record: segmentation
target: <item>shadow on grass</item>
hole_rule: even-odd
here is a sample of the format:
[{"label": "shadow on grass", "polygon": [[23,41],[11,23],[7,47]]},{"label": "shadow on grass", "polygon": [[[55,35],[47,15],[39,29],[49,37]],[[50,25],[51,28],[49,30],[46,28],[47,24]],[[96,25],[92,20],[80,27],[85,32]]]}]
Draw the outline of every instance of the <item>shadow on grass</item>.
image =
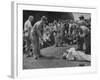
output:
[{"label": "shadow on grass", "polygon": [[54,56],[47,56],[41,55],[40,59],[61,59]]}]

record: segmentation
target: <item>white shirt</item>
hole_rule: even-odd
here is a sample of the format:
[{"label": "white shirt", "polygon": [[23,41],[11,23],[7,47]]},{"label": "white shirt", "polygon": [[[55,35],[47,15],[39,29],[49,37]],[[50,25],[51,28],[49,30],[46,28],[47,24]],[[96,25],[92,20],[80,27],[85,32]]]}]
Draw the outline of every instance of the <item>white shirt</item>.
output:
[{"label": "white shirt", "polygon": [[27,20],[24,25],[24,31],[28,31],[30,27],[31,28],[32,27],[31,22],[28,20]]},{"label": "white shirt", "polygon": [[85,61],[83,60],[87,61],[91,61],[91,55],[88,55],[81,51],[70,50],[73,48],[70,48],[67,55],[65,52],[63,55],[66,56],[67,59],[70,60],[74,60],[74,59],[78,60],[82,60]]},{"label": "white shirt", "polygon": [[84,36],[83,37],[88,34],[89,30],[86,26],[80,26],[81,31],[82,29],[83,34],[80,36]]},{"label": "white shirt", "polygon": [[56,25],[53,26],[53,27],[56,32]]}]

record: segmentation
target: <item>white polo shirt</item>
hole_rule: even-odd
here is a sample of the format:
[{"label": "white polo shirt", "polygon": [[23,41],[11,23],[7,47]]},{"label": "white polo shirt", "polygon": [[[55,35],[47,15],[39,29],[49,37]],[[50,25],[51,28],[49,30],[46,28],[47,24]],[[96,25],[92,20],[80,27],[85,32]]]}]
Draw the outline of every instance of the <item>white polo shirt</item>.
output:
[{"label": "white polo shirt", "polygon": [[24,25],[24,31],[28,31],[30,27],[31,28],[32,27],[31,22],[28,20],[27,20]]}]

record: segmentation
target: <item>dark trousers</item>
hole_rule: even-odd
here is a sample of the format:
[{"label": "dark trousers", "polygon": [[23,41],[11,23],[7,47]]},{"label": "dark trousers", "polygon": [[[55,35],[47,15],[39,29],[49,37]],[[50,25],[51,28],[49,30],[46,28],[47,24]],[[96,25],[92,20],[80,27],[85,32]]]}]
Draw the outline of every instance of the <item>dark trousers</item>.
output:
[{"label": "dark trousers", "polygon": [[84,38],[79,37],[78,40],[78,50],[83,50]]},{"label": "dark trousers", "polygon": [[85,41],[86,45],[86,49],[85,53],[87,54],[91,54],[91,37],[90,33],[86,36]]}]

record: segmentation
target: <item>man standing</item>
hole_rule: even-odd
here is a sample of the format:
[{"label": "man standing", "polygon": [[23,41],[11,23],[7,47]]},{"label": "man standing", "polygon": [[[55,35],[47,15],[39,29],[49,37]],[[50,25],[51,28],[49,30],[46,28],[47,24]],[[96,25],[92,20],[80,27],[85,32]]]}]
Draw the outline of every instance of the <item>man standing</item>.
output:
[{"label": "man standing", "polygon": [[83,50],[83,45],[85,41],[85,38],[89,31],[90,30],[86,27],[86,23],[84,19],[84,16],[79,17],[80,19],[79,23],[78,21],[79,26],[79,30],[80,30],[79,34],[78,43],[78,48],[79,50]]},{"label": "man standing", "polygon": [[28,21],[27,19],[24,25],[24,37],[25,47],[26,51],[25,49],[26,53],[26,55],[27,53],[29,57],[30,55],[29,51],[28,53],[31,42],[30,39],[30,34],[32,26],[31,22],[35,19],[34,18],[33,16],[29,16],[28,19]]},{"label": "man standing", "polygon": [[56,47],[60,46],[60,37],[61,39],[60,33],[61,29],[60,31],[61,27],[61,23],[60,20],[57,24],[56,28],[56,32],[55,41],[55,45]]},{"label": "man standing", "polygon": [[40,50],[40,45],[39,40],[40,38],[43,42],[44,41],[43,38],[43,34],[42,36],[43,32],[42,34],[43,30],[43,25],[47,22],[47,18],[44,16],[42,16],[40,21],[37,21],[34,25],[31,32],[31,38],[33,46],[34,51],[33,49],[34,57],[35,59],[39,59],[37,58],[41,57]]}]

